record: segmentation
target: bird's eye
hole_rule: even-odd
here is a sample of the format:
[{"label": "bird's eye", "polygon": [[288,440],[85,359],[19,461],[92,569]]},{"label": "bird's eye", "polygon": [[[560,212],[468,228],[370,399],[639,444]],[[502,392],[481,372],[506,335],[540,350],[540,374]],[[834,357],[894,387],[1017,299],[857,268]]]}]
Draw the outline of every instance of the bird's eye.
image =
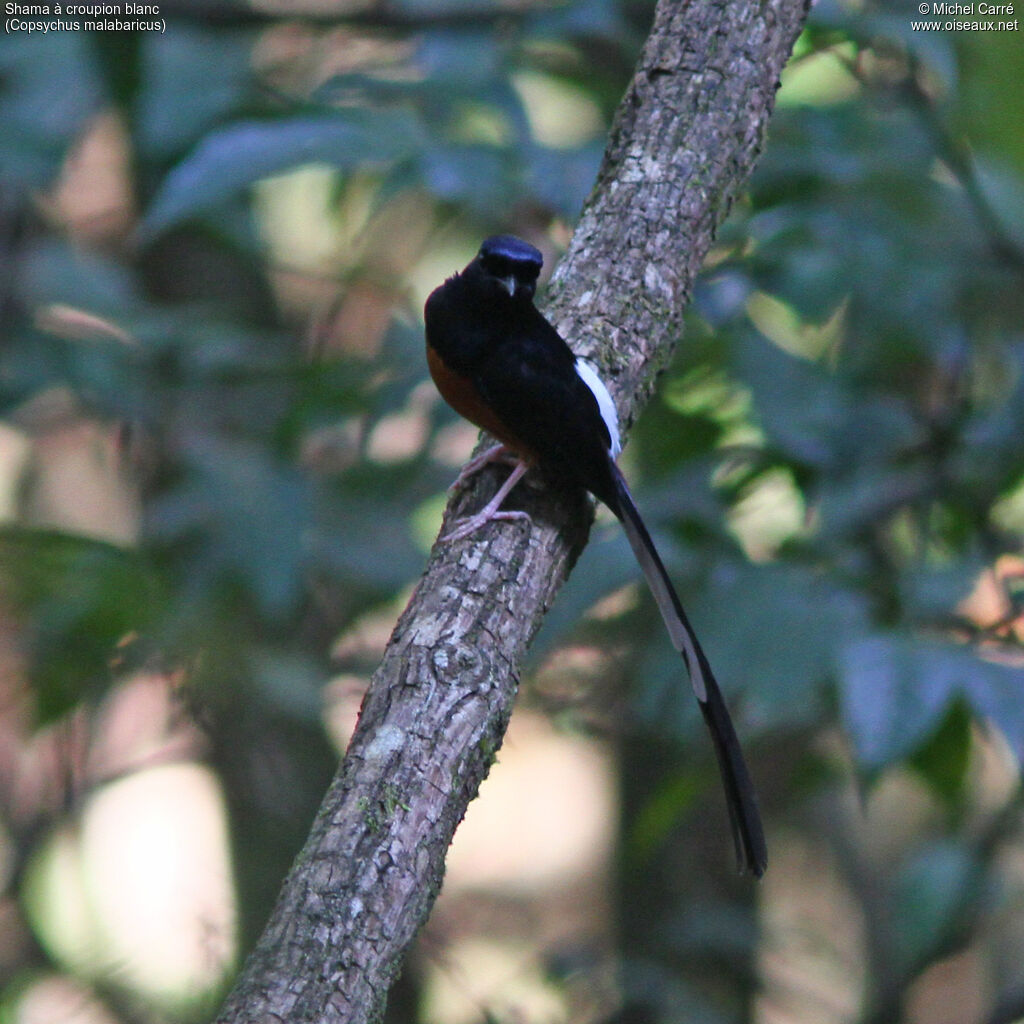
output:
[{"label": "bird's eye", "polygon": [[507,258],[495,255],[488,255],[483,258],[483,265],[485,270],[490,274],[499,278],[504,278],[510,276],[512,272],[509,262]]}]

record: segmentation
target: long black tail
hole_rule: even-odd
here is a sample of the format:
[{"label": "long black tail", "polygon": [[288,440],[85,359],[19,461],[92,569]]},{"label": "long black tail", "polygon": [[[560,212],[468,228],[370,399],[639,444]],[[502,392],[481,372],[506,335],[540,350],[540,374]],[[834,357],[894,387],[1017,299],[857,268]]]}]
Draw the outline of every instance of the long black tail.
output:
[{"label": "long black tail", "polygon": [[621,473],[612,462],[612,471],[619,507],[613,510],[621,520],[628,539],[660,610],[673,644],[686,664],[694,690],[714,744],[723,782],[737,856],[741,871],[749,871],[761,878],[767,865],[767,849],[756,795],[728,709],[707,660]]}]

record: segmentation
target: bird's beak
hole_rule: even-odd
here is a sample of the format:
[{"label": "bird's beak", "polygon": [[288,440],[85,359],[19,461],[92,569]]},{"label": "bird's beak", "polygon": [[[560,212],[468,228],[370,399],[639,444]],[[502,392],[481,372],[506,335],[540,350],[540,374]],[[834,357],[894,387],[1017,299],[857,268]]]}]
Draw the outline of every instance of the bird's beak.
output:
[{"label": "bird's beak", "polygon": [[514,276],[511,275],[507,277],[498,279],[502,285],[507,291],[510,297],[514,297],[516,289],[516,280]]}]

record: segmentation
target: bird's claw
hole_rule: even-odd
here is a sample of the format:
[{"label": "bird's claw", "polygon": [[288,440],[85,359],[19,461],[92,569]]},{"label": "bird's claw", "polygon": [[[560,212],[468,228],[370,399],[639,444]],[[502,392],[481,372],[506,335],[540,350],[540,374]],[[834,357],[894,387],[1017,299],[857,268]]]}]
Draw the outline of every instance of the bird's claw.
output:
[{"label": "bird's claw", "polygon": [[479,513],[458,521],[454,529],[440,538],[444,542],[450,542],[462,539],[470,535],[489,522],[495,520],[524,520],[528,522],[532,522],[530,515],[523,510],[496,510],[486,515],[486,509]]},{"label": "bird's claw", "polygon": [[527,471],[528,467],[524,461],[517,461],[517,465],[485,507],[475,514],[461,521],[456,528],[440,539],[444,541],[452,541],[464,538],[492,520],[531,519],[526,512],[519,510],[501,510],[501,506],[507,496]]}]

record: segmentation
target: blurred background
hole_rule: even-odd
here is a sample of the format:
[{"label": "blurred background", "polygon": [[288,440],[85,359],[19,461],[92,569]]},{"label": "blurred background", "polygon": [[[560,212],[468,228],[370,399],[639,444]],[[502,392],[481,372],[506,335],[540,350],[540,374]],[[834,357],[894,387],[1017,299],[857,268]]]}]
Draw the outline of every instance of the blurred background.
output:
[{"label": "blurred background", "polygon": [[[0,1015],[4,1024],[187,1024],[208,1019],[258,932],[349,737],[368,676],[427,556],[450,483],[476,438],[439,400],[424,371],[421,310],[424,297],[493,231],[513,231],[543,248],[549,270],[568,241],[652,14],[648,0],[226,3],[161,3],[166,32],[9,32],[0,42]],[[1008,1024],[1024,1017],[1024,847],[1019,766],[1024,740],[1024,45],[1021,31],[914,32],[917,5],[821,0],[795,48],[761,163],[708,258],[677,354],[624,454],[624,466],[731,702],[766,812],[771,862],[761,885],[736,877],[710,743],[624,540],[605,515],[537,642],[508,738],[453,846],[443,894],[390,1000],[389,1020],[430,1024],[605,1022]]]}]

